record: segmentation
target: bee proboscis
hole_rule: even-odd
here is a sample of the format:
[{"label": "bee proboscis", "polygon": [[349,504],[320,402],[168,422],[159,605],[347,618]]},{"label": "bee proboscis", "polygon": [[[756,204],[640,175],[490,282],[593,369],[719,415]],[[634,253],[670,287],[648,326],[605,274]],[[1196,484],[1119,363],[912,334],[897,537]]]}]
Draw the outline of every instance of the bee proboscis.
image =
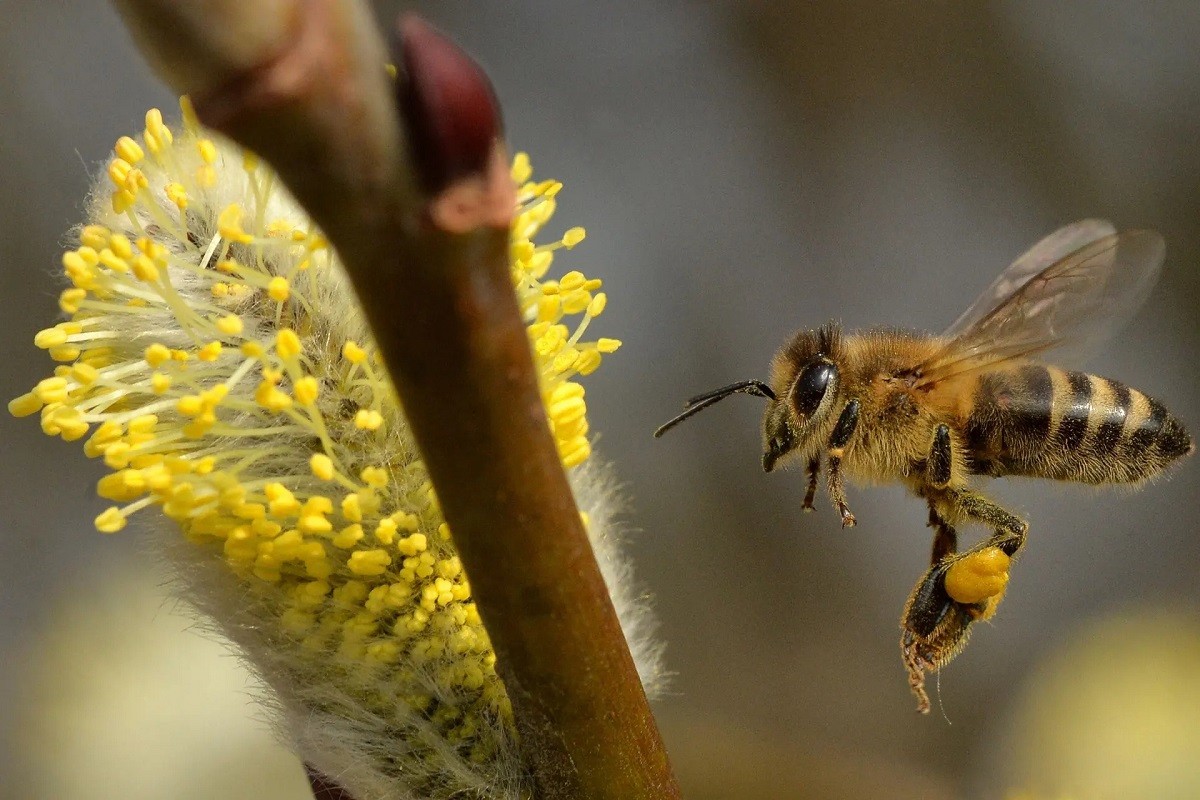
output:
[{"label": "bee proboscis", "polygon": [[[1006,589],[1011,561],[1025,544],[1028,524],[971,487],[973,477],[1023,476],[1096,484],[1145,482],[1195,448],[1184,426],[1157,400],[1118,381],[1053,366],[1042,360],[1050,351],[1077,345],[1092,346],[1119,327],[1143,304],[1161,271],[1165,250],[1161,235],[1149,230],[1116,231],[1108,221],[1084,220],[1057,230],[1018,259],[940,336],[881,329],[845,334],[834,324],[797,332],[774,356],[770,381],[742,381],[691,399],[682,413],[655,431],[655,437],[725,397],[741,392],[765,398],[763,469],[768,472],[788,461],[806,465],[808,482],[802,508],[811,511],[823,463],[827,472],[827,489],[844,527],[855,525],[844,490],[844,478],[904,484],[927,503],[934,535],[931,564],[907,599],[901,622],[903,660],[921,713],[929,710],[923,675],[948,663],[964,647],[972,622],[992,617]],[[985,525],[992,533],[977,545],[959,553],[956,526],[969,522]]]}]

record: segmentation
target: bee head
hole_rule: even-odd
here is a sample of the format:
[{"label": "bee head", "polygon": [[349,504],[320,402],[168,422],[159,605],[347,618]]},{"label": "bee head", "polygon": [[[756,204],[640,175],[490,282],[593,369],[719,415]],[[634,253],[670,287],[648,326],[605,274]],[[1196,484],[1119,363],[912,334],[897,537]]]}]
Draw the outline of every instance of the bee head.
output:
[{"label": "bee head", "polygon": [[764,417],[763,436],[764,444],[763,467],[766,472],[772,471],[779,459],[798,449],[804,449],[815,432],[823,429],[823,424],[828,418],[838,392],[839,374],[836,359],[839,354],[840,336],[836,326],[829,324],[814,331],[801,331],[777,354],[773,366],[773,384],[777,395],[769,404]]}]

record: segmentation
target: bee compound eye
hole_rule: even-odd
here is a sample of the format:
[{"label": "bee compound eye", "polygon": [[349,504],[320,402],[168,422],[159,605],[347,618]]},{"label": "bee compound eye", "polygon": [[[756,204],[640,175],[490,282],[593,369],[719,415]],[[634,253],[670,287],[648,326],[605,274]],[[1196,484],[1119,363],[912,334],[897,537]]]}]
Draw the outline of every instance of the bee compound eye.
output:
[{"label": "bee compound eye", "polygon": [[792,389],[791,400],[794,410],[801,415],[807,417],[812,415],[817,410],[827,391],[837,374],[837,368],[831,363],[824,360],[807,365],[797,379]]}]

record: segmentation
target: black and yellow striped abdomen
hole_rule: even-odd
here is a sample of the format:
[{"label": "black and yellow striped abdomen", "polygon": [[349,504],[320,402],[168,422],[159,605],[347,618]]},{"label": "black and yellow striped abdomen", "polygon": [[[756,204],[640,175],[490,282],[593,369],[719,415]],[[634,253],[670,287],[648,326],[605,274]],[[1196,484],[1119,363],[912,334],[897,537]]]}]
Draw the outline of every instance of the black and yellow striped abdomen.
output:
[{"label": "black and yellow striped abdomen", "polygon": [[1149,478],[1192,449],[1191,439],[1183,425],[1156,400],[1115,380],[1032,363],[1018,368],[988,373],[981,377],[963,433],[971,455],[971,472],[993,476],[1014,475],[1075,481],[1093,484],[1137,482]]}]

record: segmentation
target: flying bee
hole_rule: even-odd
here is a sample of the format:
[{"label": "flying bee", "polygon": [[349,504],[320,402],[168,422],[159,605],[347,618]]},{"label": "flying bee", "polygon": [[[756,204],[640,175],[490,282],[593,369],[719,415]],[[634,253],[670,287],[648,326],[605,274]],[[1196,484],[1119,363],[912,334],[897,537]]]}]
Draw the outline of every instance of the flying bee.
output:
[{"label": "flying bee", "polygon": [[[1084,220],[1057,230],[1018,259],[940,336],[881,329],[844,335],[835,323],[796,333],[774,357],[770,381],[745,380],[691,399],[683,412],[654,432],[656,437],[723,398],[740,393],[765,398],[763,469],[768,472],[787,462],[802,462],[808,471],[803,508],[812,511],[822,466],[827,470],[827,490],[845,528],[856,524],[844,490],[844,479],[903,483],[927,503],[934,533],[931,566],[908,597],[901,620],[903,661],[921,713],[929,712],[924,672],[942,667],[963,649],[973,622],[992,617],[1006,589],[1011,562],[1025,544],[1028,523],[983,496],[971,485],[974,477],[1020,476],[1098,484],[1145,482],[1195,448],[1184,426],[1157,400],[1118,381],[1052,366],[1042,360],[1051,350],[1095,343],[1130,317],[1145,300],[1159,275],[1165,250],[1161,236],[1149,230],[1117,231],[1104,220]],[[958,552],[957,527],[967,522],[985,525],[992,533],[975,547]]]}]

